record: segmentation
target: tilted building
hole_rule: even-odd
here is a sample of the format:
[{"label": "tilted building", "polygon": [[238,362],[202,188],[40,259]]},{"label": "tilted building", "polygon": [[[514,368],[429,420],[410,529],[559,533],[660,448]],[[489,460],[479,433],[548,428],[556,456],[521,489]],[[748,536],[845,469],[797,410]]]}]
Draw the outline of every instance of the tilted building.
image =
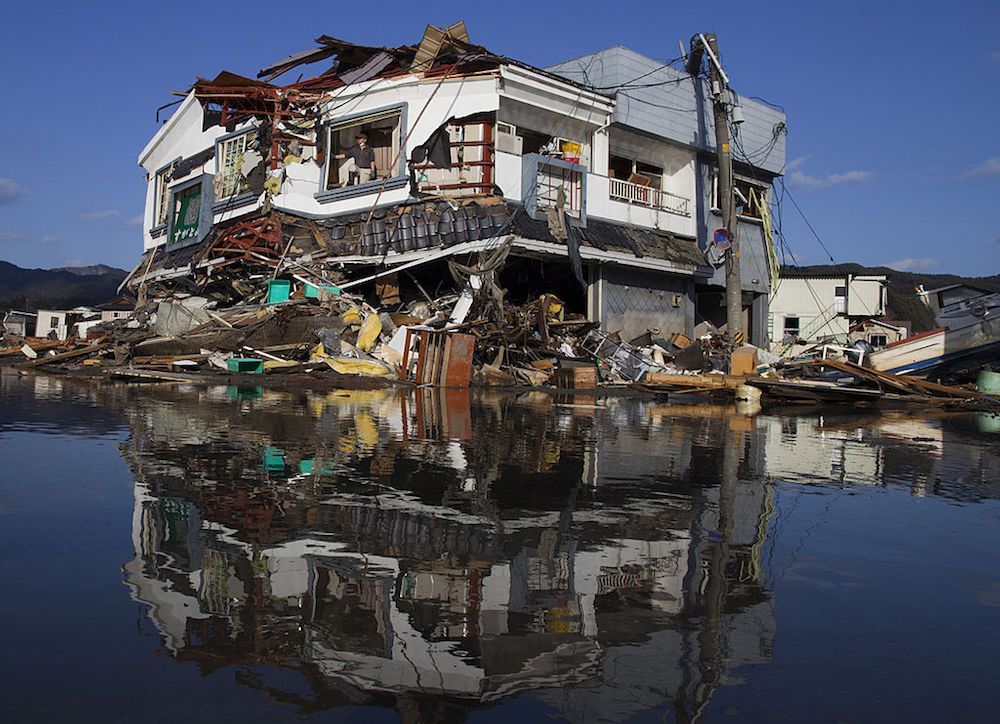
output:
[{"label": "tilted building", "polygon": [[[224,72],[211,80],[199,79],[138,156],[149,177],[144,222],[144,256],[125,284],[131,290],[193,286],[232,285],[232,271],[277,273],[296,283],[359,290],[372,276],[398,270],[401,284],[425,288],[448,278],[448,259],[494,272],[497,286],[525,295],[556,294],[573,310],[630,340],[650,328],[689,334],[701,318],[724,323],[722,261],[710,242],[721,221],[715,209],[714,137],[705,81],[624,48],[614,48],[543,70],[472,44],[460,23],[442,32],[430,25],[419,45],[390,48],[363,47],[323,35],[314,48],[263,69],[255,80]],[[772,181],[784,167],[784,114],[765,103],[739,98],[746,120],[735,130],[736,186],[741,212],[738,231],[743,247],[744,304],[750,341],[765,344],[772,272],[767,204]],[[280,86],[277,78],[321,62],[319,75]]]}]

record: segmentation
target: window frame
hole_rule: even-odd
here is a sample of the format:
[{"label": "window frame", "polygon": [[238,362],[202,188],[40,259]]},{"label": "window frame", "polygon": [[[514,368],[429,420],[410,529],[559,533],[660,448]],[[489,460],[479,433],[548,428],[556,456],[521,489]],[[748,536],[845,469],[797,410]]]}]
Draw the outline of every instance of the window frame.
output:
[{"label": "window frame", "polygon": [[[366,195],[384,187],[386,191],[408,186],[407,161],[408,155],[404,146],[407,139],[407,103],[397,103],[367,110],[331,119],[321,126],[320,132],[324,134],[326,156],[321,170],[320,187],[314,198],[321,203],[358,196]],[[363,126],[367,122],[378,121],[381,116],[398,113],[398,128],[397,132],[399,148],[393,150],[393,154],[397,156],[395,168],[389,170],[391,175],[387,178],[376,178],[371,181],[344,187],[329,188],[328,184],[336,151],[331,144],[333,132],[348,129],[355,126]]]},{"label": "window frame", "polygon": [[[149,230],[151,236],[156,237],[163,235],[166,231],[169,224],[171,203],[171,191],[170,180],[165,179],[165,175],[172,172],[183,158],[179,156],[156,170],[153,176],[153,197],[152,202],[153,206],[152,223]],[[163,220],[159,219],[163,210]]]},{"label": "window frame", "polygon": [[[225,152],[228,144],[232,144],[241,138],[253,135],[255,141],[258,137],[259,127],[252,125],[215,138],[215,173],[222,176],[222,193],[219,198],[215,200],[216,203],[227,202],[245,195],[249,193],[249,188],[246,183],[245,178],[241,176],[237,170],[234,162],[232,168],[232,174],[238,177],[235,188],[232,193],[227,194],[225,186],[226,163]],[[244,154],[250,141],[244,141],[241,150],[237,153]],[[265,158],[268,154],[261,153]]]},{"label": "window frame", "polygon": [[[785,315],[783,319],[782,336],[783,338],[791,336],[798,337],[801,331],[801,318],[796,315]],[[790,320],[795,322],[794,330],[790,329],[789,324]]]},{"label": "window frame", "polygon": [[[709,172],[709,211],[721,215],[721,208],[719,204],[719,168],[712,166]],[[753,189],[760,200],[755,203],[767,205],[768,191],[769,187],[756,181],[751,181],[734,174],[734,189],[738,183],[744,185],[749,189]],[[737,217],[751,221],[762,222],[762,216],[744,213],[748,205],[743,205],[743,211],[737,209]],[[739,192],[746,197],[748,204],[751,204],[750,194],[745,194],[741,188]]]},{"label": "window frame", "polygon": [[[610,171],[614,159],[621,161],[627,161],[630,165],[630,171],[628,177],[620,179],[615,175],[613,178],[631,183],[631,178],[636,175],[656,180],[656,183],[651,183],[648,188],[660,191],[664,190],[665,169],[650,162],[641,160],[636,158],[615,153],[609,151],[608,160],[609,177],[611,177]],[[640,164],[656,171],[648,171],[640,170]]]}]

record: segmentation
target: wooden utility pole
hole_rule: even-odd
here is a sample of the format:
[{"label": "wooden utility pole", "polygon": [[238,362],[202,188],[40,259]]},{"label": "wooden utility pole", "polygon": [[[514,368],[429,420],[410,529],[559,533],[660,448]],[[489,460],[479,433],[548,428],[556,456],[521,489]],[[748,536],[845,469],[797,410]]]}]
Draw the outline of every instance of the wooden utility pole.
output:
[{"label": "wooden utility pole", "polygon": [[[707,53],[713,103],[715,133],[718,158],[718,203],[722,217],[723,226],[729,234],[730,246],[725,258],[727,331],[727,338],[734,343],[742,344],[744,340],[742,320],[742,288],[740,264],[739,241],[737,235],[736,206],[732,185],[732,157],[729,130],[729,118],[731,102],[731,94],[728,88],[728,77],[723,69],[716,36],[711,33],[692,38],[692,46],[698,45],[698,50]],[[692,47],[692,58],[696,48]]]}]

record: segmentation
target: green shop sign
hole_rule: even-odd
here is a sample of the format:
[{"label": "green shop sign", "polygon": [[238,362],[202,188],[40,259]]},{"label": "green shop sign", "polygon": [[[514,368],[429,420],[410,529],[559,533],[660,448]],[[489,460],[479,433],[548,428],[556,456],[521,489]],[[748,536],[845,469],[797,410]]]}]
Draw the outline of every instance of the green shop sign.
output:
[{"label": "green shop sign", "polygon": [[181,191],[174,196],[174,212],[173,227],[170,240],[170,244],[176,244],[197,238],[200,216],[201,194],[201,185],[197,184]]}]

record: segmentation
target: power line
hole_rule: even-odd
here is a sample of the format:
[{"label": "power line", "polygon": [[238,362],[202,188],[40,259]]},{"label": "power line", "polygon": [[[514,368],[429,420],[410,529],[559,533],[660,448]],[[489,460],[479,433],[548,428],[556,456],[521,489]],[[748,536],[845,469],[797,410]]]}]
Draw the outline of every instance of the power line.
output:
[{"label": "power line", "polygon": [[829,250],[803,212],[786,186],[782,176],[781,183],[784,192],[788,194],[789,199],[818,242],[826,253],[832,264],[837,263]]}]

